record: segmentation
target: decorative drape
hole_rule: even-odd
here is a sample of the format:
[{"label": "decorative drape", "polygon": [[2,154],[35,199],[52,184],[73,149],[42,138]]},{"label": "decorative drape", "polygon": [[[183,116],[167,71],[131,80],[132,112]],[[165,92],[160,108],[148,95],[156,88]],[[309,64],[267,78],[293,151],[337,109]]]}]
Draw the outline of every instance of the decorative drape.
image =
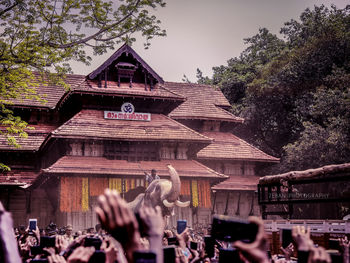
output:
[{"label": "decorative drape", "polygon": [[[106,188],[115,189],[120,193],[124,193],[138,186],[144,185],[147,187],[148,183],[143,180],[145,179],[125,178],[127,179],[117,178],[95,177],[61,177],[60,182],[60,212],[84,212],[89,210],[89,198],[95,196],[102,194]],[[211,208],[211,195],[210,184],[208,180],[189,180],[183,179],[181,182],[181,189],[180,194],[183,195],[190,196],[192,201],[192,207],[198,207]]]},{"label": "decorative drape", "polygon": [[192,180],[191,184],[192,196],[192,206],[194,207],[198,207],[199,203],[198,191],[198,187],[197,180]]},{"label": "decorative drape", "polygon": [[82,211],[85,212],[89,210],[89,179],[87,178],[82,178]]},{"label": "decorative drape", "polygon": [[89,181],[90,196],[97,196],[101,194],[103,194],[104,190],[109,187],[109,182],[108,178],[95,177],[91,177],[90,176]]},{"label": "decorative drape", "polygon": [[184,179],[182,180],[181,181],[181,189],[180,194],[182,195],[191,196],[191,189],[190,180],[186,180]]},{"label": "decorative drape", "polygon": [[82,200],[83,200],[82,196],[83,178],[81,177],[61,177],[60,188],[60,211],[65,212],[75,212],[82,211]]},{"label": "decorative drape", "polygon": [[198,207],[211,208],[211,193],[210,184],[208,180],[191,180],[190,184],[189,181],[187,186],[187,180],[185,180],[180,183],[184,184],[181,187],[181,194],[186,194],[189,190],[192,200],[192,206],[194,207]]}]

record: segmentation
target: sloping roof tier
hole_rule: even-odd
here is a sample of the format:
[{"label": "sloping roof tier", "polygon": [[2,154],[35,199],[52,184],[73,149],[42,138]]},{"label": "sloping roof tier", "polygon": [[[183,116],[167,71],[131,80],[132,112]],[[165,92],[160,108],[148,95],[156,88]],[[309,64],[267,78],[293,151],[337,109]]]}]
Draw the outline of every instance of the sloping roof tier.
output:
[{"label": "sloping roof tier", "polygon": [[229,108],[230,104],[219,89],[209,85],[204,85],[188,83],[182,83],[166,82],[164,85],[166,88],[178,94],[181,94],[188,99],[187,100],[170,113],[169,116],[175,119],[193,119],[216,120],[232,122],[237,122],[241,123],[244,121],[242,118],[235,116],[222,108]]},{"label": "sloping roof tier", "polygon": [[38,172],[32,171],[26,171],[10,170],[12,171],[0,175],[0,185],[4,185],[8,186],[9,185],[20,186],[25,187],[23,186],[28,186],[36,179],[39,174]]},{"label": "sloping roof tier", "polygon": [[217,184],[212,187],[212,190],[228,190],[226,191],[237,190],[255,191],[257,190],[257,186],[259,179],[259,177],[253,176],[230,176],[229,178],[224,181]]},{"label": "sloping roof tier", "polygon": [[112,160],[102,157],[74,156],[64,156],[51,166],[42,170],[46,173],[65,174],[87,174],[102,175],[106,176],[111,175],[118,175],[123,176],[127,175],[132,176],[145,176],[144,171],[150,173],[152,169],[156,169],[158,176],[170,176],[166,165],[171,164],[176,170],[180,177],[201,178],[226,178],[226,176],[216,172],[213,170],[193,160],[170,160],[152,161],[130,162],[123,160]]},{"label": "sloping roof tier", "polygon": [[189,141],[205,143],[210,143],[211,140],[203,135],[175,121],[168,117],[161,114],[151,114],[151,121],[136,121],[109,119],[104,119],[104,111],[98,110],[83,110],[77,114],[64,124],[52,132],[53,137],[80,138],[91,138],[136,141],[157,141],[161,140],[174,141]]},{"label": "sloping roof tier", "polygon": [[88,75],[89,78],[92,79],[96,78],[104,70],[110,66],[124,53],[128,55],[132,55],[142,66],[144,68],[160,83],[164,82],[162,78],[141,58],[129,45],[125,44],[121,47],[99,67]]},{"label": "sloping roof tier", "polygon": [[214,140],[211,144],[200,150],[197,154],[197,159],[216,159],[239,160],[252,161],[275,162],[279,162],[279,158],[274,157],[267,154],[253,146],[241,139],[230,133],[218,132],[203,132],[202,134]]},{"label": "sloping roof tier", "polygon": [[[50,84],[46,84],[38,80],[39,83],[38,86],[34,87],[33,88],[42,99],[47,102],[42,102],[37,100],[31,99],[25,99],[19,100],[21,99],[14,100],[11,106],[33,107],[49,109],[54,109],[59,102],[63,96],[67,91],[61,86]],[[64,80],[66,84],[68,84],[71,88],[77,85],[78,86],[82,84],[85,79],[84,75],[67,74]]]},{"label": "sloping roof tier", "polygon": [[27,129],[26,131],[28,135],[28,137],[26,138],[20,137],[16,135],[14,136],[18,144],[20,144],[20,148],[17,148],[13,146],[9,145],[7,139],[3,136],[0,137],[0,150],[6,150],[27,151],[38,151],[40,147],[46,138],[50,133],[52,131],[56,129],[58,125],[29,125],[35,129]]},{"label": "sloping roof tier", "polygon": [[267,184],[280,183],[283,181],[295,181],[309,179],[314,179],[332,177],[341,176],[344,172],[349,179],[350,175],[350,163],[345,163],[342,164],[329,165],[313,169],[310,169],[302,171],[291,171],[286,173],[275,175],[268,175],[260,178],[259,184]]},{"label": "sloping roof tier", "polygon": [[151,91],[148,85],[148,90],[145,90],[145,84],[141,83],[132,83],[132,87],[131,89],[129,83],[120,83],[120,86],[118,86],[118,82],[114,81],[107,81],[107,88],[105,88],[105,82],[106,81],[102,80],[99,86],[99,80],[90,80],[86,79],[81,85],[78,85],[71,88],[72,92],[85,93],[90,93],[107,95],[114,96],[127,96],[144,97],[166,99],[185,101],[185,98],[166,88],[157,84]]}]

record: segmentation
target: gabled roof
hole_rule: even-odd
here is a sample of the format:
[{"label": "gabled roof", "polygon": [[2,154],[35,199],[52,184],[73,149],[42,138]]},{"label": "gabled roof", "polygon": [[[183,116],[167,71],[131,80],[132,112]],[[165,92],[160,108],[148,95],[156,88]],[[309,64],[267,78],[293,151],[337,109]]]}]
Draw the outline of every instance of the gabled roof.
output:
[{"label": "gabled roof", "polygon": [[48,174],[68,174],[66,175],[79,174],[109,176],[113,175],[120,176],[145,176],[144,171],[150,172],[152,169],[156,169],[158,176],[170,176],[166,165],[171,164],[176,170],[180,177],[199,178],[219,178],[217,179],[227,178],[227,176],[221,174],[193,160],[170,160],[152,161],[130,162],[123,160],[112,160],[102,157],[74,156],[64,156],[48,168],[42,170]]},{"label": "gabled roof", "polygon": [[198,159],[214,159],[239,160],[252,161],[275,162],[279,162],[279,158],[274,157],[267,154],[243,140],[237,137],[231,133],[217,132],[203,132],[202,134],[214,140],[210,145],[209,145],[200,150],[197,154]]},{"label": "gabled roof", "polygon": [[129,54],[127,55],[132,55],[142,66],[144,68],[160,83],[164,83],[163,79],[139,56],[129,45],[125,44],[121,47],[99,67],[88,75],[89,80],[90,79],[95,79],[104,70],[114,62],[124,53]]},{"label": "gabled roof", "polygon": [[37,151],[41,148],[40,147],[46,138],[51,132],[57,128],[57,125],[46,125],[40,124],[42,125],[30,125],[28,126],[35,128],[33,129],[27,129],[26,131],[28,135],[28,137],[27,138],[23,138],[18,136],[14,136],[16,139],[17,143],[19,143],[21,147],[17,148],[8,144],[7,140],[4,136],[0,136],[0,150],[4,150],[27,151]]},{"label": "gabled roof", "polygon": [[128,83],[120,83],[120,87],[116,81],[107,81],[107,87],[109,88],[104,88],[104,81],[102,81],[102,85],[99,86],[98,80],[93,80],[85,79],[82,83],[71,88],[72,93],[81,93],[102,94],[105,96],[118,96],[141,97],[148,97],[153,98],[177,100],[184,101],[185,99],[184,97],[172,91],[171,91],[164,87],[157,84],[155,88],[150,91],[145,89],[144,84],[138,83],[133,83],[131,89]]},{"label": "gabled roof", "polygon": [[215,190],[224,190],[231,191],[235,190],[244,191],[255,191],[257,190],[257,186],[259,179],[259,177],[255,176],[242,176],[234,175],[236,176],[231,176],[227,179],[226,180],[215,185],[210,189]]},{"label": "gabled roof", "polygon": [[212,120],[216,120],[241,123],[245,120],[236,116],[226,110],[231,107],[229,103],[222,93],[218,88],[208,85],[195,84],[191,83],[183,83],[165,82],[164,87],[176,93],[184,96],[187,100],[172,111],[169,115],[171,118],[178,119],[193,119]]},{"label": "gabled roof", "polygon": [[103,139],[137,141],[159,141],[163,140],[172,141],[190,141],[210,144],[211,139],[175,121],[168,117],[161,114],[152,114],[150,122],[109,119],[104,119],[104,111],[98,110],[82,110],[68,121],[51,133],[53,137],[97,139]]},{"label": "gabled roof", "polygon": [[[34,87],[33,88],[41,98],[47,102],[42,102],[37,100],[29,99],[19,99],[13,100],[11,106],[27,107],[31,107],[49,109],[54,109],[64,95],[64,94],[68,92],[64,87],[52,84],[46,84],[39,81],[38,86]],[[72,87],[81,85],[85,79],[85,75],[67,74],[64,79],[65,83]],[[35,76],[37,74],[34,72]]]}]

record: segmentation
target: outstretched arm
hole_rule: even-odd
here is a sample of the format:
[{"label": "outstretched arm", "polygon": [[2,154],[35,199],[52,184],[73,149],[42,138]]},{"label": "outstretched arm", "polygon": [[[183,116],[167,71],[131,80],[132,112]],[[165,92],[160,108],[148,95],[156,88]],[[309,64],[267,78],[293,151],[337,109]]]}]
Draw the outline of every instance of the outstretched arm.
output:
[{"label": "outstretched arm", "polygon": [[101,194],[98,199],[99,205],[95,210],[98,216],[102,226],[122,245],[126,254],[128,261],[131,262],[133,261],[133,252],[141,248],[140,243],[140,234],[138,230],[138,224],[135,216],[127,204],[115,190],[112,191],[107,188],[102,196]]}]

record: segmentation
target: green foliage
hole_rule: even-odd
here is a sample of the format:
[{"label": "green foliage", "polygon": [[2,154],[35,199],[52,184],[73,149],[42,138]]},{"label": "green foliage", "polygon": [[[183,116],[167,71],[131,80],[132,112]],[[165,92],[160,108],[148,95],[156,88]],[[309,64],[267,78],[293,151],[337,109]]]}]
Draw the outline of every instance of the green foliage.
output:
[{"label": "green foliage", "polygon": [[214,73],[211,80],[214,84],[218,84],[232,105],[232,112],[246,119],[244,126],[235,130],[238,134],[268,153],[282,158],[280,165],[274,167],[272,172],[281,172],[289,170],[311,168],[333,163],[349,162],[350,152],[350,118],[349,114],[350,90],[350,5],[343,9],[338,9],[334,6],[328,9],[324,6],[307,9],[300,15],[300,21],[292,20],[286,23],[280,32],[284,36],[283,40],[272,34],[266,29],[260,29],[258,34],[245,40],[248,46],[239,58],[229,59],[227,66],[213,67]]},{"label": "green foliage", "polygon": [[39,84],[52,82],[63,87],[69,88],[64,82],[64,75],[72,71],[68,62],[75,60],[87,64],[92,60],[87,54],[85,48],[91,48],[96,56],[113,49],[115,45],[126,42],[130,44],[136,40],[133,36],[135,32],[140,32],[145,41],[145,49],[150,45],[150,40],[156,36],[165,36],[165,31],[160,28],[160,22],[155,16],[150,14],[150,10],[165,6],[164,0],[121,0],[117,1],[91,0],[64,0],[60,1],[52,0],[39,1],[35,0],[0,0],[0,113],[1,135],[6,136],[10,144],[19,146],[13,135],[25,136],[26,123],[7,109],[14,100],[35,99],[45,103],[44,99],[38,96],[35,89]]}]

